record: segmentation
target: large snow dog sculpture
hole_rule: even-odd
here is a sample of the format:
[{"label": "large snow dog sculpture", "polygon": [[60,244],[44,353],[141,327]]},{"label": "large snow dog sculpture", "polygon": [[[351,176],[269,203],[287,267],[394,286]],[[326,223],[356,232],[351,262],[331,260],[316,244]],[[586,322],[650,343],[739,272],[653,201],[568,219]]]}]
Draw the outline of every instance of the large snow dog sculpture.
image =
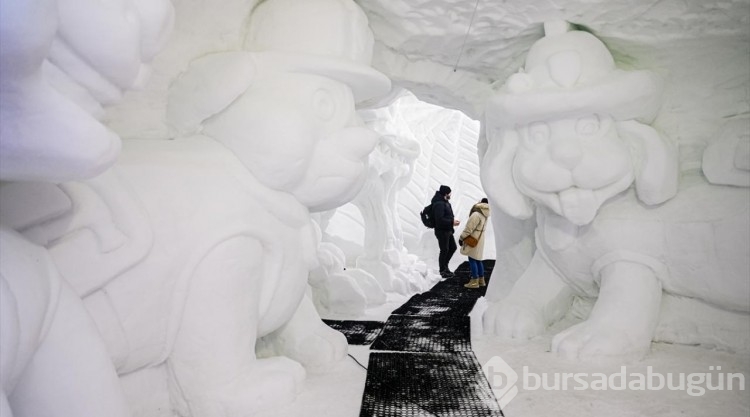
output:
[{"label": "large snow dog sculpture", "polygon": [[[616,68],[612,56],[601,41],[584,31],[552,31],[530,48],[524,71],[513,75],[486,105],[487,150],[481,166],[482,181],[493,203],[515,218],[529,218],[536,213],[536,251],[530,264],[503,300],[493,300],[483,319],[488,331],[510,338],[529,338],[540,334],[569,310],[574,296],[596,301],[587,319],[555,335],[551,350],[567,358],[643,356],[655,339],[746,348],[750,287],[748,280],[749,215],[748,189],[710,185],[699,177],[683,175],[680,191],[677,147],[648,124],[654,118],[661,102],[662,80],[651,71],[624,71]],[[725,328],[731,322],[738,329],[746,329],[735,334]],[[725,322],[720,327],[707,324],[713,319]]]},{"label": "large snow dog sculpture", "polygon": [[171,87],[168,118],[184,134],[172,140],[125,140],[117,163],[102,175],[84,182],[28,184],[12,183],[3,188],[3,200],[15,202],[9,220],[27,239],[47,248],[59,270],[82,299],[100,331],[119,375],[165,364],[173,407],[179,415],[201,417],[242,416],[292,400],[308,367],[323,367],[345,356],[346,338],[324,325],[305,294],[309,271],[316,266],[317,238],[310,217],[310,210],[323,210],[342,204],[357,194],[367,170],[366,157],[379,137],[356,117],[354,103],[388,91],[390,80],[369,67],[373,39],[364,14],[351,0],[267,1],[257,6],[250,20],[246,50],[215,54],[196,60]]}]

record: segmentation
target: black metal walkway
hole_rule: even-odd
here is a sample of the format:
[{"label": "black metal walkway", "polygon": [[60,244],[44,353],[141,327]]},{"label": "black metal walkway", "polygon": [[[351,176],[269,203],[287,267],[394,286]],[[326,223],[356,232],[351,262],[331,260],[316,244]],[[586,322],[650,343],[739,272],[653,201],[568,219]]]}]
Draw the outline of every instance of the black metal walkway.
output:
[{"label": "black metal walkway", "polygon": [[[469,280],[469,263],[464,263],[455,272],[457,278],[443,279],[427,292],[415,295],[392,313],[370,346],[368,372],[361,406],[360,417],[445,416],[458,417],[503,416],[481,367],[471,348],[469,314],[478,298],[485,294],[487,288],[467,289],[462,286]],[[485,261],[485,276],[488,281],[495,261]]]}]

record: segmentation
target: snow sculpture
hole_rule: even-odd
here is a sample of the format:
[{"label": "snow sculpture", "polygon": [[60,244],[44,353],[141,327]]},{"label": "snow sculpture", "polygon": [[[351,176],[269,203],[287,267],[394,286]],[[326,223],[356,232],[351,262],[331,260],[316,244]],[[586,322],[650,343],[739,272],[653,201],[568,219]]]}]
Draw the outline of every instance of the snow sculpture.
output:
[{"label": "snow sculpture", "polygon": [[[361,212],[365,225],[364,253],[356,259],[357,266],[373,274],[385,291],[394,291],[404,294],[410,291],[425,290],[421,286],[424,282],[425,264],[420,268],[414,255],[409,255],[406,251],[397,210],[397,195],[411,180],[416,159],[421,153],[419,143],[403,135],[386,134],[382,137],[376,149],[370,156],[370,169],[365,187],[352,202]],[[383,133],[388,132],[387,126],[380,129]]]},{"label": "snow sculpture", "polygon": [[[596,300],[588,319],[555,335],[551,350],[567,358],[642,356],[655,338],[721,344],[720,335],[699,335],[708,317],[732,316],[732,321],[747,328],[750,299],[748,253],[750,234],[747,189],[711,186],[699,178],[686,177],[678,193],[677,147],[647,124],[658,112],[661,89],[660,78],[648,71],[624,71],[617,69],[605,45],[589,33],[563,30],[568,25],[557,22],[544,25],[548,34],[530,49],[524,71],[511,76],[501,90],[486,103],[486,129],[489,146],[482,164],[482,181],[492,201],[516,219],[533,216],[532,201],[536,207],[536,251],[529,266],[503,301],[493,299],[484,319],[486,329],[503,336],[523,339],[537,335],[568,311],[573,295]],[[663,327],[671,318],[669,308],[676,303],[693,305],[681,310],[694,317],[682,319],[681,327]]]},{"label": "snow sculpture", "polygon": [[[412,132],[400,125],[405,125],[396,100],[387,107],[359,111],[367,125],[381,134],[380,140],[369,158],[370,166],[367,180],[362,190],[347,209],[324,213],[320,220],[321,229],[326,231],[324,240],[348,249],[346,256],[340,248],[326,252],[324,256],[328,265],[341,252],[340,265],[316,275],[314,286],[317,306],[328,313],[350,316],[362,313],[366,307],[382,304],[385,300],[385,292],[395,292],[403,295],[424,291],[437,277],[437,273],[431,273],[425,263],[407,250],[399,210],[401,203],[399,196],[410,185],[420,190],[412,181],[417,159],[422,155],[422,148]],[[406,200],[413,201],[412,196],[406,194]],[[344,272],[341,268],[346,264],[350,265]],[[352,233],[354,228],[361,234]],[[407,211],[413,214],[417,209]]]},{"label": "snow sculpture", "polygon": [[746,116],[727,121],[717,136],[707,147],[703,154],[702,169],[710,183],[750,187],[750,120]]},{"label": "snow sculpture", "polygon": [[[115,4],[90,4],[82,0],[40,1],[19,4],[3,0],[2,34],[3,38],[2,83],[3,104],[2,115],[3,135],[0,174],[4,180],[60,180],[86,178],[98,174],[114,162],[120,147],[120,139],[91,116],[100,113],[102,104],[110,104],[120,99],[125,90],[141,84],[149,72],[148,63],[164,43],[172,25],[172,6],[166,1],[131,0]],[[36,23],[37,32],[30,30],[31,22]],[[96,34],[96,41],[92,41],[92,34]]]},{"label": "snow sculpture", "polygon": [[311,272],[309,282],[313,291],[313,300],[318,311],[333,316],[356,317],[364,314],[366,308],[381,305],[387,300],[385,291],[375,278],[368,272],[359,268],[347,268],[345,254],[339,247],[332,243],[323,241],[318,245],[318,257],[320,266]]},{"label": "snow sculpture", "polygon": [[[395,248],[403,245],[406,258],[401,257],[402,263],[400,269],[406,275],[400,275],[393,284],[402,290],[438,279],[437,268],[437,243],[431,230],[424,227],[419,220],[418,213],[427,203],[441,183],[452,184],[454,211],[460,216],[466,216],[469,212],[460,207],[469,207],[485,195],[479,180],[479,166],[477,158],[477,137],[480,124],[457,111],[443,108],[419,101],[410,93],[401,90],[393,101],[386,107],[361,112],[367,123],[384,136],[393,136],[408,143],[419,144],[420,151],[413,162],[408,159],[410,167],[409,181],[395,193],[396,204],[394,224],[398,228],[393,232]],[[337,210],[324,230],[326,239],[335,243],[345,250],[348,265],[354,265],[365,250],[364,246],[365,222],[358,208],[352,205]],[[454,256],[452,268],[466,260]],[[387,160],[391,158],[389,149],[385,154]],[[487,250],[494,253],[494,245]],[[419,259],[412,263],[413,255]],[[379,145],[371,158],[378,152]],[[489,228],[487,233],[493,234]]]},{"label": "snow sculpture", "polygon": [[[47,250],[30,242],[15,231],[49,220],[71,209],[71,202],[58,192],[55,186],[45,181],[53,182],[90,177],[107,169],[118,155],[121,140],[91,116],[101,110],[101,106],[118,100],[123,91],[138,85],[148,72],[147,64],[163,44],[172,25],[173,9],[168,1],[125,1],[115,5],[74,0],[21,2],[3,0],[0,4],[0,39],[2,54],[0,61],[0,178],[3,182],[0,215],[0,312],[2,335],[0,342],[0,413],[4,416],[128,416],[129,412],[109,352],[81,300],[61,277]],[[97,41],[90,40],[91,33],[97,33]]]},{"label": "snow sculpture", "polygon": [[0,379],[2,383],[2,395],[0,399],[0,413],[4,416],[63,416],[72,415],[90,417],[106,415],[125,417],[129,412],[115,369],[98,331],[79,298],[59,276],[45,249],[31,243],[4,225],[0,230],[0,324],[3,333],[0,342]]},{"label": "snow sculpture", "polygon": [[[251,414],[258,409],[290,401],[304,376],[303,366],[321,367],[345,356],[345,338],[322,323],[305,293],[309,271],[316,266],[316,238],[308,210],[332,208],[355,196],[361,186],[368,154],[378,138],[355,117],[354,103],[388,91],[389,79],[368,67],[373,40],[363,13],[349,0],[292,1],[270,0],[257,7],[251,19],[246,51],[227,52],[198,59],[172,87],[168,114],[178,129],[202,131],[173,140],[125,140],[119,160],[110,170],[92,180],[59,184],[3,184],[3,221],[49,251],[60,272],[82,299],[101,333],[112,361],[120,375],[167,363],[171,396],[176,413],[187,416],[235,416]],[[103,411],[95,415],[120,415]]]},{"label": "snow sculpture", "polygon": [[[415,159],[419,154],[419,145],[416,141],[384,133],[369,158],[369,168],[366,182],[359,194],[354,198],[353,203],[360,212],[364,221],[364,251],[355,258],[356,268],[345,268],[346,257],[343,251],[330,242],[325,242],[320,246],[327,248],[321,254],[327,267],[325,271],[319,271],[311,282],[315,291],[317,304],[328,313],[355,316],[364,312],[365,308],[383,304],[386,300],[386,291],[404,294],[421,290],[425,282],[426,266],[406,251],[397,214],[397,192],[410,181]],[[325,226],[335,212],[327,212],[325,218],[321,218],[321,227]],[[374,130],[386,133],[383,129],[371,124]]]}]

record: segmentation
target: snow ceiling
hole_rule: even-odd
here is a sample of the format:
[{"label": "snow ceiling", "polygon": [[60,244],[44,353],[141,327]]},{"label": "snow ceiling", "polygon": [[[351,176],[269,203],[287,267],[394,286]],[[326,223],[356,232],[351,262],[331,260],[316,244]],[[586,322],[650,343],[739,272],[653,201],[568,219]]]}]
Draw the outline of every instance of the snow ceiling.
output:
[{"label": "snow ceiling", "polygon": [[[543,22],[554,20],[565,20],[603,39],[621,69],[650,69],[660,71],[667,79],[665,104],[655,126],[680,142],[684,168],[697,168],[703,149],[720,128],[724,119],[749,112],[750,94],[750,0],[707,1],[699,0],[570,0],[563,1],[417,0],[356,0],[367,15],[376,39],[373,65],[392,79],[395,85],[411,90],[421,100],[462,111],[476,120],[480,120],[484,100],[495,85],[500,86],[509,75],[519,70],[530,46],[543,35]],[[175,0],[176,26],[167,48],[157,57],[149,87],[107,113],[106,123],[123,137],[162,138],[169,135],[159,112],[153,112],[170,81],[194,58],[219,50],[235,49],[242,41],[247,18],[258,0],[224,0],[218,8],[212,0]],[[132,124],[134,114],[141,123]]]},{"label": "snow ceiling", "polygon": [[521,67],[527,51],[534,42],[543,36],[543,22],[553,20],[565,20],[580,28],[591,32],[606,43],[621,69],[655,69],[666,76],[666,101],[656,125],[680,142],[682,148],[683,168],[695,167],[705,144],[720,126],[723,119],[748,112],[750,76],[750,0],[713,1],[693,0],[569,0],[565,1],[413,0],[357,0],[358,4],[365,10],[376,38],[373,65],[391,78],[395,84],[407,88],[424,101],[463,111],[472,118],[480,119],[485,97]]}]

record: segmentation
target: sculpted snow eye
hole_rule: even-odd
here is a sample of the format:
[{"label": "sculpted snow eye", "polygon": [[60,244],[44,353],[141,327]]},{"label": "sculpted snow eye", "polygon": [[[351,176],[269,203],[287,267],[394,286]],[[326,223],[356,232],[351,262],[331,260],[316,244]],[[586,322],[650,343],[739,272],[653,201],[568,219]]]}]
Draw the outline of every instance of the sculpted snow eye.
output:
[{"label": "sculpted snow eye", "polygon": [[579,118],[576,124],[576,133],[583,135],[591,135],[598,132],[600,129],[600,121],[598,115],[593,115]]},{"label": "sculpted snow eye", "polygon": [[540,122],[537,122],[530,125],[528,129],[527,140],[527,144],[533,147],[540,147],[546,145],[549,140],[550,134],[550,130],[548,124]]},{"label": "sculpted snow eye", "polygon": [[336,103],[332,93],[326,89],[319,89],[313,94],[312,103],[313,112],[322,120],[327,121],[333,118],[336,112]]}]

